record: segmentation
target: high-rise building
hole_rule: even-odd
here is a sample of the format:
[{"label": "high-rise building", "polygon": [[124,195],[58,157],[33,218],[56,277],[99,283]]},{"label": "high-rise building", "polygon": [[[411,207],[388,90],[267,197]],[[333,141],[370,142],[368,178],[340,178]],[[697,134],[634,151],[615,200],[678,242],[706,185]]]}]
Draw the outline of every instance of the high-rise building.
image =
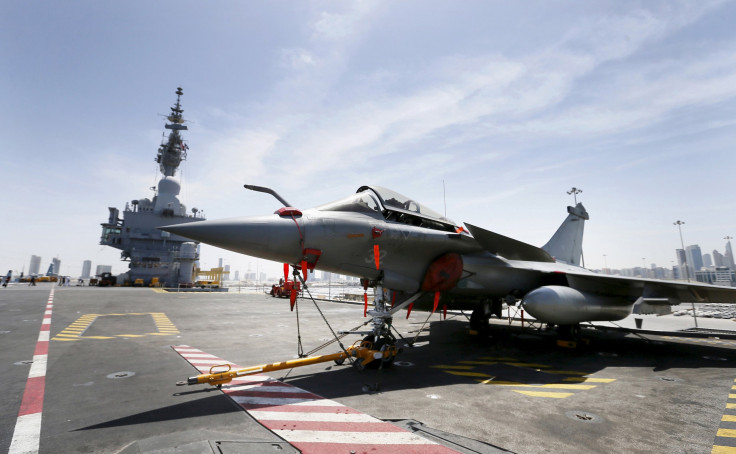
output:
[{"label": "high-rise building", "polygon": [[688,267],[691,276],[695,276],[695,271],[699,271],[703,266],[703,262],[701,250],[698,245],[690,245],[686,247],[686,251]]},{"label": "high-rise building", "polygon": [[680,249],[676,249],[676,254],[679,272],[678,274],[680,279],[689,279],[688,271],[688,267],[686,266],[687,262],[687,256],[684,250]]},{"label": "high-rise building", "polygon": [[86,279],[90,278],[91,268],[91,264],[92,264],[90,260],[84,260],[83,265],[81,277],[82,279]]},{"label": "high-rise building", "polygon": [[730,269],[735,270],[736,270],[736,265],[734,262],[734,256],[731,245],[730,239],[729,239],[726,244],[725,249],[725,261],[724,265],[729,267]]},{"label": "high-rise building", "polygon": [[717,250],[713,250],[713,257],[714,265],[715,267],[724,266],[729,266],[726,264],[726,260],[723,254],[719,253]]},{"label": "high-rise building", "polygon": [[706,253],[707,254],[703,254],[702,259],[703,257],[703,265],[706,267],[713,267],[713,263],[711,257],[711,255]]},{"label": "high-rise building", "polygon": [[49,274],[55,275],[59,275],[60,273],[60,264],[61,262],[59,258],[53,258],[52,261],[52,267],[50,267],[50,271],[51,270]]},{"label": "high-rise building", "polygon": [[239,270],[235,270],[234,273],[233,280],[235,281],[239,281],[240,279]]},{"label": "high-rise building", "polygon": [[110,265],[97,265],[96,270],[96,275],[98,276],[106,272],[111,273],[112,271],[112,266]]},{"label": "high-rise building", "polygon": [[38,275],[40,271],[41,260],[41,256],[32,255],[31,258],[28,274],[31,275],[35,274]]}]

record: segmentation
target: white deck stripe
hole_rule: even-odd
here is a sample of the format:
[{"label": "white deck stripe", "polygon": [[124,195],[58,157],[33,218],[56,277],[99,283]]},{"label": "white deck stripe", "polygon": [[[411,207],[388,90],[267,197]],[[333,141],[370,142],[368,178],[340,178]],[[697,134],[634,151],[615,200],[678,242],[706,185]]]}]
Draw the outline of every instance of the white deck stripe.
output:
[{"label": "white deck stripe", "polygon": [[279,412],[254,410],[247,411],[255,418],[259,420],[278,421],[324,422],[345,422],[368,423],[385,423],[367,414],[359,413],[353,413],[349,414],[341,413],[322,413],[300,412]]},{"label": "white deck stripe", "polygon": [[436,445],[436,443],[409,432],[354,432],[332,431],[285,430],[271,430],[276,434],[290,442],[315,442],[328,443],[351,444],[371,444],[375,445],[390,444],[429,445]]},{"label": "white deck stripe", "polygon": [[48,342],[50,339],[50,331],[44,330],[39,332],[38,342]]},{"label": "white deck stripe", "polygon": [[237,385],[226,388],[226,392],[241,391],[247,391],[263,392],[286,393],[310,393],[308,391],[298,388],[292,386],[270,385],[252,384],[247,385]]},{"label": "white deck stripe", "polygon": [[23,415],[18,417],[10,446],[7,454],[19,454],[38,453],[41,427],[42,413],[32,413],[34,414]]},{"label": "white deck stripe", "polygon": [[34,355],[33,360],[29,373],[28,378],[42,377],[46,375],[47,363],[48,355]]},{"label": "white deck stripe", "polygon": [[185,359],[201,358],[214,359],[221,359],[213,355],[204,353],[186,353],[182,355]]},{"label": "white deck stripe", "polygon": [[336,406],[343,407],[343,405],[336,402],[325,399],[297,398],[280,398],[258,397],[231,395],[229,395],[236,403],[243,405],[255,404],[256,405],[270,405],[272,406],[293,405],[324,406]]}]

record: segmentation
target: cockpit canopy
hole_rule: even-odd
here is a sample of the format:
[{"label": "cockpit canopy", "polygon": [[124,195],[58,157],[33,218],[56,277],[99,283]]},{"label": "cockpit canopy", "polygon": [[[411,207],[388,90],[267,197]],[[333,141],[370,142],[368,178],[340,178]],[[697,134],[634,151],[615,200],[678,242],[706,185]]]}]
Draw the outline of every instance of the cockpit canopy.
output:
[{"label": "cockpit canopy", "polygon": [[377,186],[363,186],[358,189],[357,193],[343,199],[317,207],[320,211],[339,211],[373,213],[381,215],[385,220],[399,222],[438,230],[456,232],[456,224],[442,215],[407,197],[391,190]]}]

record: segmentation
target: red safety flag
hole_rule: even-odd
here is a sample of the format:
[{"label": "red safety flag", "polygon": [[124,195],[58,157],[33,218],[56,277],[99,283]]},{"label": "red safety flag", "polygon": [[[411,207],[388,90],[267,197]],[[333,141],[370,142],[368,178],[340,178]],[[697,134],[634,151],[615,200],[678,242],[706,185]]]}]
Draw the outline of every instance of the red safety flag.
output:
[{"label": "red safety flag", "polygon": [[406,319],[408,319],[411,313],[413,306],[414,303],[412,303],[408,306],[407,311]]},{"label": "red safety flag", "polygon": [[287,282],[288,282],[289,270],[289,265],[288,263],[284,263],[283,265],[284,277],[284,281]]},{"label": "red safety flag", "polygon": [[444,320],[446,320],[447,312],[447,306],[445,303],[443,306],[443,312]]},{"label": "red safety flag", "polygon": [[438,291],[436,291],[434,295],[434,302],[432,312],[433,314],[436,310],[440,299],[440,292]]},{"label": "red safety flag", "polygon": [[307,264],[306,260],[302,260],[301,263],[301,267],[302,271],[303,279],[306,283],[307,279]]},{"label": "red safety flag", "polygon": [[392,302],[391,307],[393,308],[395,303],[396,297],[396,291],[393,291],[392,294]]},{"label": "red safety flag", "polygon": [[297,295],[297,290],[294,288],[292,288],[290,294],[290,304],[291,310],[292,312],[296,301]]},{"label": "red safety flag", "polygon": [[368,317],[367,316],[368,300],[367,293],[364,293],[364,317]]},{"label": "red safety flag", "polygon": [[380,253],[379,246],[378,244],[374,244],[374,253],[375,265],[377,270],[380,269]]}]

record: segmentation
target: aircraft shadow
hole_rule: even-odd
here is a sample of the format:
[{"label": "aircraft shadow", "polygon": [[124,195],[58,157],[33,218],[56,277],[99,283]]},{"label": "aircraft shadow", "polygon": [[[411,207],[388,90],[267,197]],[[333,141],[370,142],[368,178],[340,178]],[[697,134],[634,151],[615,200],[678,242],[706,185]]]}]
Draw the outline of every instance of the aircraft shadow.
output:
[{"label": "aircraft shadow", "polygon": [[573,350],[556,346],[557,335],[553,332],[525,331],[514,327],[497,329],[489,339],[482,339],[469,335],[466,321],[457,319],[430,323],[429,333],[422,333],[416,342],[421,345],[405,349],[392,367],[380,370],[367,370],[359,372],[346,363],[340,366],[325,362],[323,372],[305,374],[297,368],[286,374],[273,376],[293,385],[328,398],[337,398],[356,395],[366,392],[365,385],[376,387],[377,383],[384,392],[461,384],[476,384],[485,379],[491,379],[490,384],[501,382],[523,385],[550,385],[579,380],[584,376],[604,377],[607,368],[640,368],[665,374],[668,370],[708,368],[727,369],[736,368],[736,349],[718,345],[718,340],[701,339],[685,341],[664,339],[659,336],[636,336],[620,332],[602,332],[590,329],[583,330],[584,337],[590,339],[590,344]]},{"label": "aircraft shadow", "polygon": [[176,404],[139,413],[90,426],[75,429],[71,432],[120,427],[160,422],[231,413],[238,413],[243,411],[238,406],[234,405],[230,399],[218,392],[201,399]]}]

